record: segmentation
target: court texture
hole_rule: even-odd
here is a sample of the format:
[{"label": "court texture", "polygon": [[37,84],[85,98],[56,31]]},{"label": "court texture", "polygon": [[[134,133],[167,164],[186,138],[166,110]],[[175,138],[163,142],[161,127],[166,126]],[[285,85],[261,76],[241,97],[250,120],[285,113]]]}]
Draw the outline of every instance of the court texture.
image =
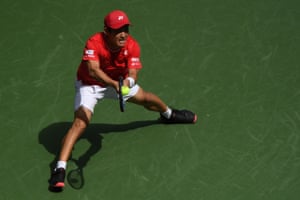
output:
[{"label": "court texture", "polygon": [[[0,200],[69,199],[76,200],[295,200],[300,198],[300,58],[300,25],[300,3],[296,0],[191,0],[184,1],[174,0],[112,0],[108,1],[92,0],[1,0],[0,75],[0,139]],[[83,185],[76,189],[67,179],[64,191],[56,193],[48,190],[48,180],[55,156],[59,152],[60,142],[72,121],[75,74],[86,39],[96,32],[103,30],[103,17],[114,8],[126,11],[133,25],[129,31],[141,45],[143,68],[139,76],[139,83],[145,89],[158,95],[170,106],[180,109],[190,109],[198,114],[198,123],[191,125],[166,125],[157,123],[158,114],[147,111],[138,106],[127,104],[125,113],[120,113],[117,101],[103,101],[97,105],[91,124],[73,150],[72,158],[80,161],[84,180]],[[75,163],[70,160],[67,173],[76,168]]]}]

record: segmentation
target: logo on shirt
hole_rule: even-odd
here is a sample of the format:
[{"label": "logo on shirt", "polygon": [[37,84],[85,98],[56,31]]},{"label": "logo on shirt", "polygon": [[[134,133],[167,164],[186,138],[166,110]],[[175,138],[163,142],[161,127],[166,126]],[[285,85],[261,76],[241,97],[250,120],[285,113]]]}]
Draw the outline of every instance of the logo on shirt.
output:
[{"label": "logo on shirt", "polygon": [[131,61],[134,62],[139,62],[141,60],[139,59],[140,58],[135,57],[131,58]]},{"label": "logo on shirt", "polygon": [[140,64],[140,59],[137,57],[132,57],[131,60],[131,66],[139,66]]},{"label": "logo on shirt", "polygon": [[90,55],[94,55],[94,50],[87,50],[86,49],[85,54]]}]

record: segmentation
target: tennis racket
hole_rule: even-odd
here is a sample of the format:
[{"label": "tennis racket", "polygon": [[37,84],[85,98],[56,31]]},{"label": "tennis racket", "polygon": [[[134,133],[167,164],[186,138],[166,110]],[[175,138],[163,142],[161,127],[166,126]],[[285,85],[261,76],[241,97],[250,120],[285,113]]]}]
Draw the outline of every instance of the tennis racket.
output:
[{"label": "tennis racket", "polygon": [[82,188],[84,184],[83,170],[78,163],[78,161],[74,159],[71,160],[76,164],[77,168],[70,171],[67,176],[68,183],[69,183],[71,187],[78,190]]},{"label": "tennis racket", "polygon": [[123,112],[124,112],[125,108],[125,103],[122,93],[122,89],[121,89],[123,85],[123,78],[124,77],[120,76],[119,81],[119,92],[118,90],[119,101],[120,111]]}]

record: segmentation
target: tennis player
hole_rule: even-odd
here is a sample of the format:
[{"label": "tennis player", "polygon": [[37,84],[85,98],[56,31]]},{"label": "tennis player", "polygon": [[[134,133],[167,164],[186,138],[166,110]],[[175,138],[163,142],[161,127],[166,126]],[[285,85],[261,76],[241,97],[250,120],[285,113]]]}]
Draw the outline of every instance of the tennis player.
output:
[{"label": "tennis player", "polygon": [[138,77],[138,73],[142,67],[140,59],[140,49],[139,45],[129,33],[130,20],[123,11],[118,10],[114,10],[107,15],[104,19],[104,28],[103,32],[96,33],[87,40],[85,47],[83,51],[83,56],[77,72],[75,103],[75,111],[74,120],[63,141],[56,168],[52,172],[49,182],[51,187],[55,187],[60,188],[64,187],[65,171],[67,166],[67,162],[69,158],[74,145],[88,125],[94,112],[95,105],[104,98],[118,99],[118,95],[119,87],[118,80],[120,76],[124,77],[124,85],[130,88],[129,93],[124,96],[124,100],[142,106],[151,111],[155,111],[160,113],[160,119],[162,123],[195,123],[197,119],[196,113],[186,110],[178,110],[169,108],[159,97],[152,93],[143,90],[137,83]]}]

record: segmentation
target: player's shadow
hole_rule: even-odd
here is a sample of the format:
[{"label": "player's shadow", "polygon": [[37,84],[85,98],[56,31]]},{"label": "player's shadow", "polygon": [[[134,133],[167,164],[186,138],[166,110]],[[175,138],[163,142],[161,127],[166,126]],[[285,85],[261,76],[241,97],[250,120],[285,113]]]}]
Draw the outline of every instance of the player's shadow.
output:
[{"label": "player's shadow", "polygon": [[[102,144],[103,134],[116,133],[121,133],[130,130],[158,124],[161,123],[157,120],[147,120],[145,121],[138,121],[132,122],[125,124],[103,124],[105,123],[90,124],[87,128],[84,133],[79,140],[86,140],[90,143],[90,147],[77,159],[72,157],[72,159],[76,160],[76,164],[78,168],[82,170],[87,164],[91,157],[101,150]],[[72,124],[71,122],[60,122],[51,124],[40,131],[39,136],[39,143],[44,146],[45,149],[50,153],[54,155],[54,159],[49,164],[50,171],[55,167],[58,155],[61,147],[61,143],[63,138],[68,130]],[[50,191],[55,192],[61,192],[59,191],[53,190],[49,188]],[[76,143],[75,146],[76,149]]]}]

